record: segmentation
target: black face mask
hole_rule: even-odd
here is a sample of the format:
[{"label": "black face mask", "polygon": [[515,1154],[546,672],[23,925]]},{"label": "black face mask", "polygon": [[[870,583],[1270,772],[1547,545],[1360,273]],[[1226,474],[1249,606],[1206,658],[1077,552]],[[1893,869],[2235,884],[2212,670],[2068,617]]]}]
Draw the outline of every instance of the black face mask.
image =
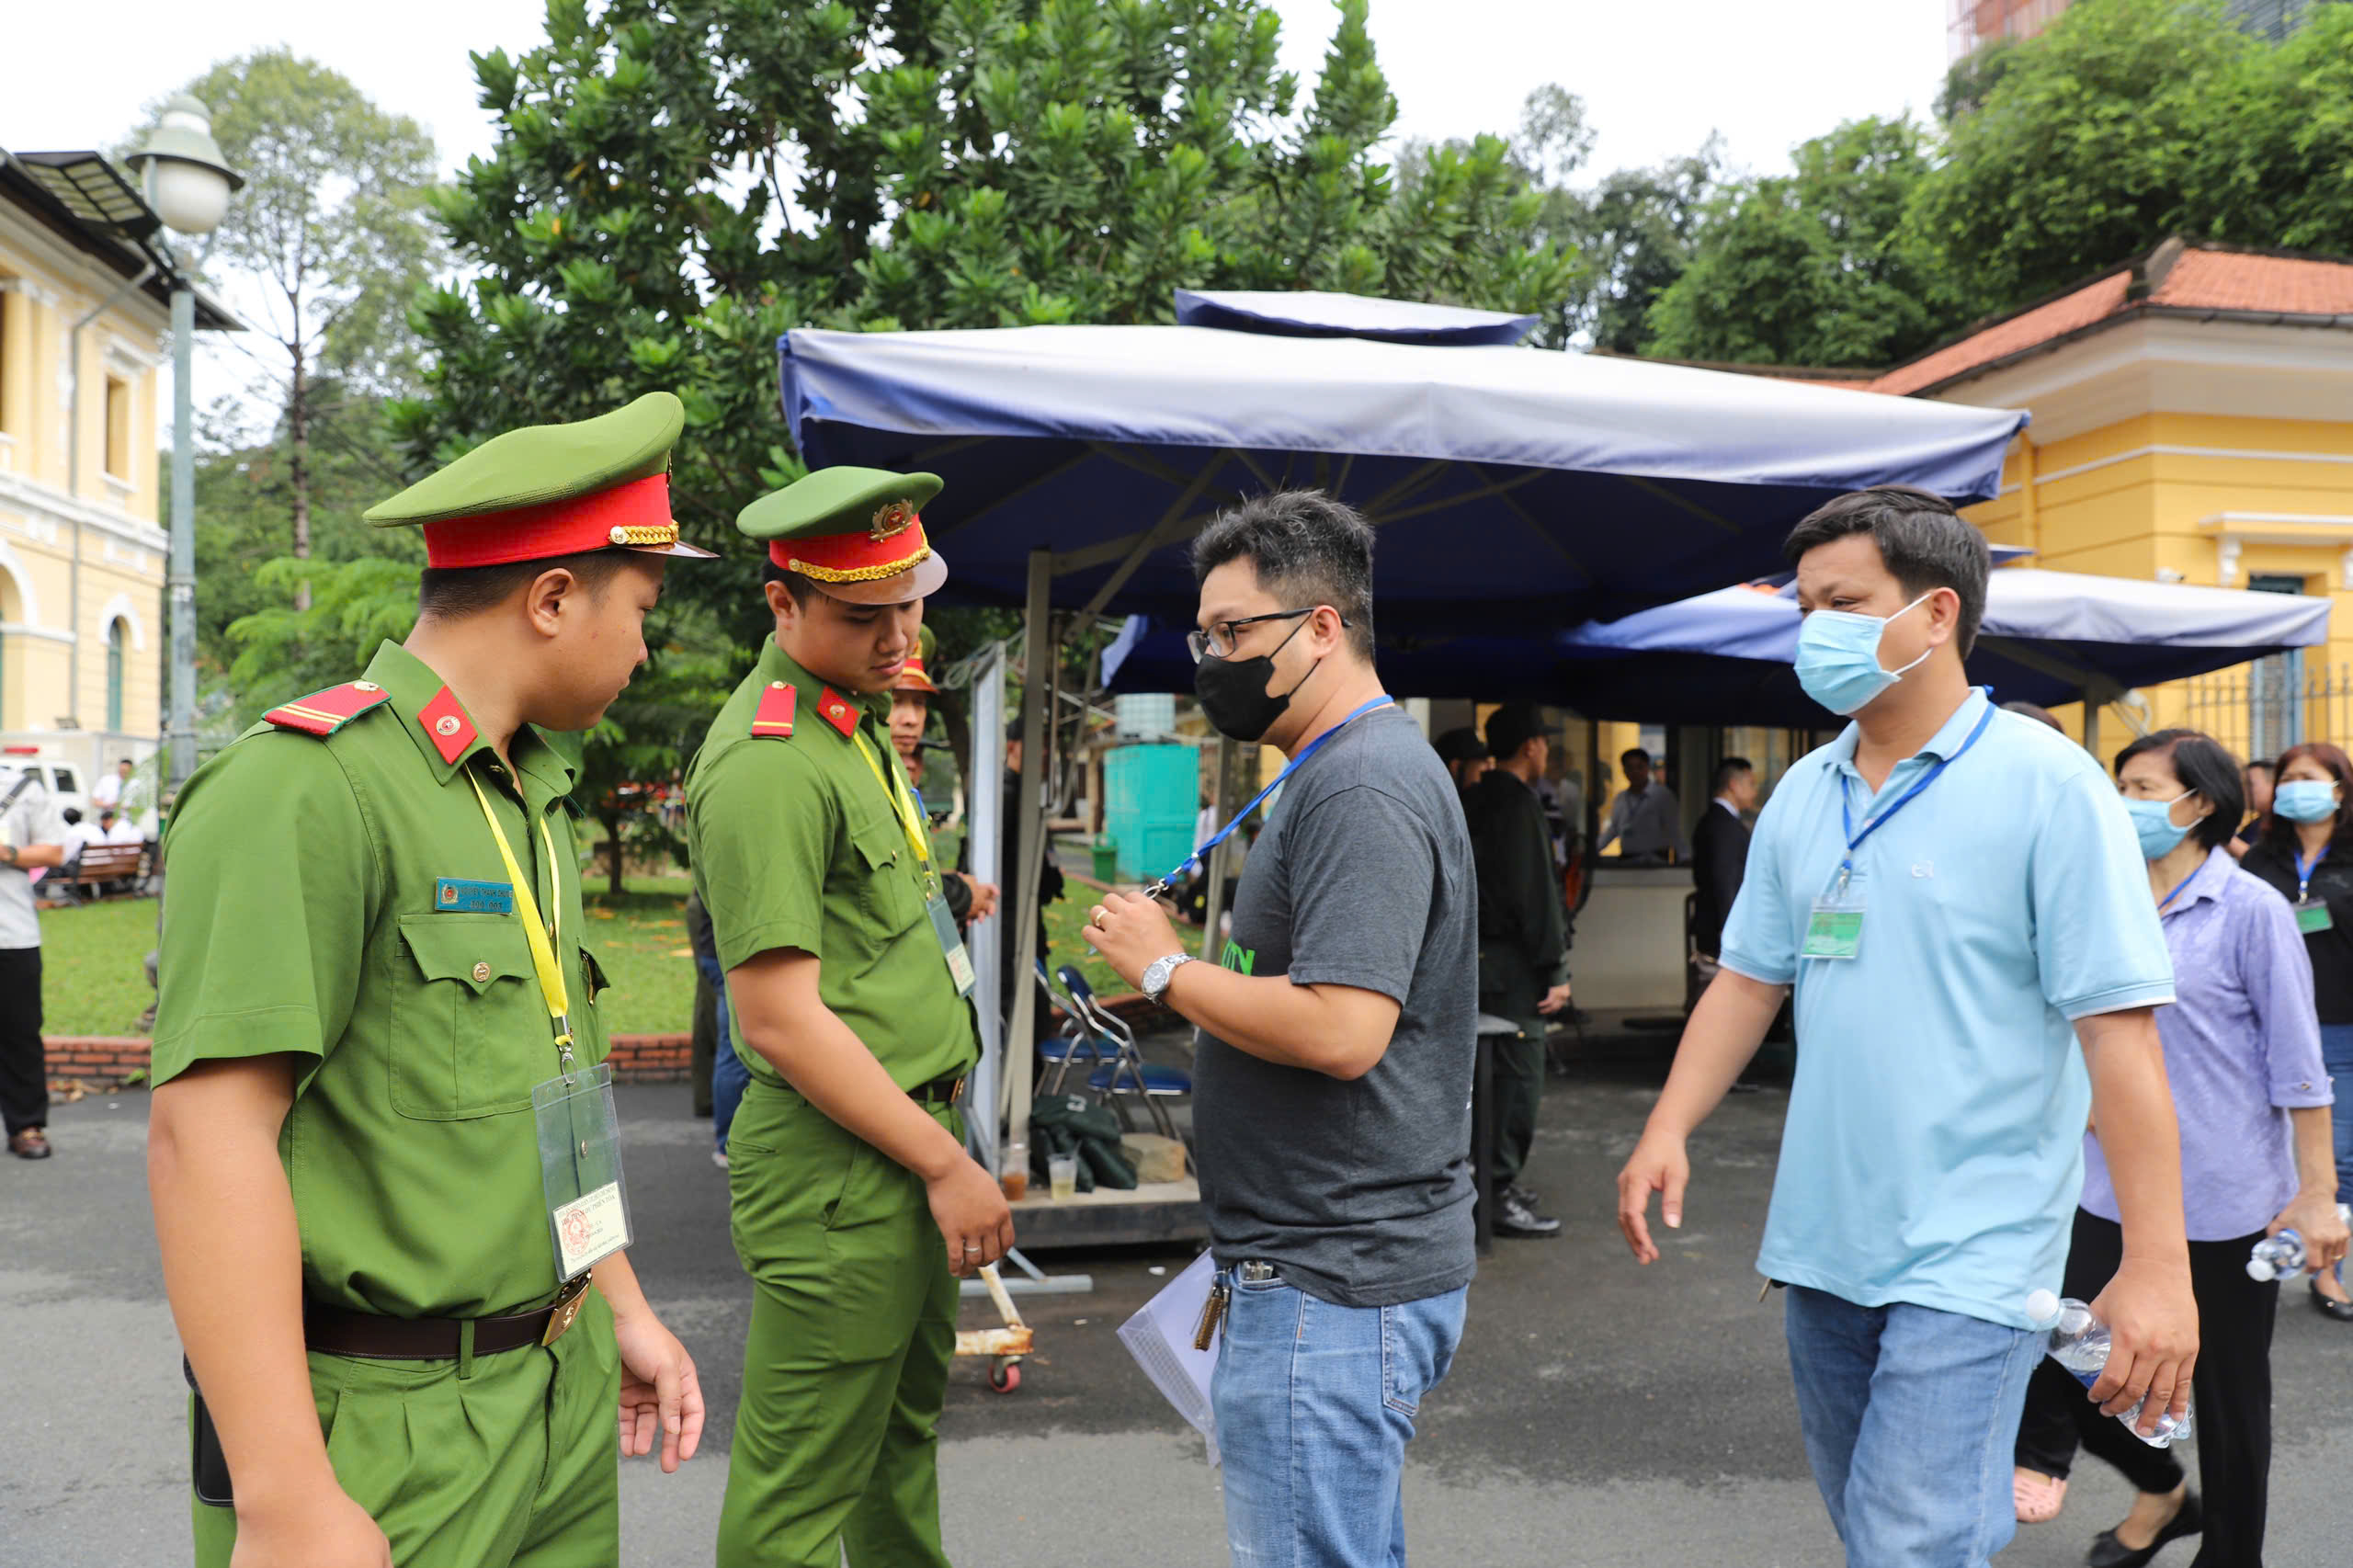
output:
[{"label": "black face mask", "polygon": [[[1288,708],[1291,697],[1320,666],[1321,660],[1289,690],[1279,695],[1270,695],[1267,687],[1274,672],[1274,658],[1269,654],[1245,659],[1200,659],[1195,668],[1195,693],[1206,717],[1218,731],[1235,741],[1257,743]],[[1303,619],[1273,652],[1279,653],[1307,622]]]}]

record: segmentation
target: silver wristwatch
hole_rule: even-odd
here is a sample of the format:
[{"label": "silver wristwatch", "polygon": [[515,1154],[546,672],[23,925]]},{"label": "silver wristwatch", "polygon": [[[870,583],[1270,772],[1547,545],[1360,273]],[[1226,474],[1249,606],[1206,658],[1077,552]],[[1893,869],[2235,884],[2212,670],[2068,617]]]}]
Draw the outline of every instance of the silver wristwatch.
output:
[{"label": "silver wristwatch", "polygon": [[1185,963],[1195,961],[1194,956],[1179,952],[1156,959],[1145,970],[1141,980],[1141,991],[1147,1000],[1155,1005],[1161,1005],[1175,970]]}]

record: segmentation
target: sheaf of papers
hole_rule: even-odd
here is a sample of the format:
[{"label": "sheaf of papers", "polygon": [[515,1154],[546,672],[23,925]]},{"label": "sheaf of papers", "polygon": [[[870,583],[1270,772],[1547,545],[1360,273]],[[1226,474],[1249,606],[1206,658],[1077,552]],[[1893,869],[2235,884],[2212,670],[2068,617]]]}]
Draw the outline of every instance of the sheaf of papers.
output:
[{"label": "sheaf of papers", "polygon": [[1211,1466],[1221,1463],[1209,1388],[1217,1358],[1215,1339],[1208,1351],[1195,1349],[1194,1341],[1216,1267],[1211,1255],[1206,1252],[1128,1320],[1118,1331],[1120,1339],[1163,1395],[1206,1438]]}]

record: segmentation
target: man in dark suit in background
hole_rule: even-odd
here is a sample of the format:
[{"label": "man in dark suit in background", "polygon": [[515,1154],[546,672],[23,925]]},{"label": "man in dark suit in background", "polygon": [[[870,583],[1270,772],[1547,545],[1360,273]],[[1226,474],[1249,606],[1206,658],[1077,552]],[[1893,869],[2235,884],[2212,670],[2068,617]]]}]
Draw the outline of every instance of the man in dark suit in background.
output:
[{"label": "man in dark suit in background", "polygon": [[1751,835],[1744,813],[1755,812],[1759,788],[1752,763],[1742,757],[1727,757],[1717,765],[1713,775],[1711,799],[1692,834],[1693,872],[1697,896],[1693,926],[1695,948],[1711,965],[1720,953],[1723,926],[1743,883]]}]

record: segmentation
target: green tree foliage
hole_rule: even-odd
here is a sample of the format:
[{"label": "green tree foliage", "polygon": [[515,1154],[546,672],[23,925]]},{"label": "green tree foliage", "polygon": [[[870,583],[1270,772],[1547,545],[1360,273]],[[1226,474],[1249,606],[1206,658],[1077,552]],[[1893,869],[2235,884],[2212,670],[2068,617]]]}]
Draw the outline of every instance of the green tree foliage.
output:
[{"label": "green tree foliage", "polygon": [[1560,210],[1590,269],[1590,283],[1575,312],[1574,329],[1596,349],[1630,354],[1643,351],[1649,335],[1647,320],[1652,305],[1678,278],[1693,256],[1724,163],[1722,141],[1712,134],[1696,153],[1648,168],[1620,170],[1604,178],[1589,195],[1570,199]]},{"label": "green tree foliage", "polygon": [[[429,294],[414,315],[437,354],[426,398],[396,406],[394,425],[415,464],[441,460],[514,422],[584,417],[653,387],[675,390],[687,403],[689,428],[673,464],[673,506],[693,538],[724,548],[739,506],[799,472],[776,406],[774,340],[793,325],[879,329],[1166,321],[1176,285],[1379,291],[1507,309],[1544,309],[1574,290],[1574,258],[1536,233],[1542,199],[1495,138],[1431,154],[1405,193],[1374,153],[1396,109],[1366,31],[1366,0],[1347,0],[1312,100],[1277,65],[1278,16],[1257,0],[848,0],[753,5],[741,0],[555,0],[547,43],[520,56],[477,56],[483,103],[500,117],[500,142],[438,201],[438,216],[474,281]],[[766,614],[739,570],[676,573],[673,591],[709,597],[746,645]]]},{"label": "green tree foliage", "polygon": [[2071,8],[2047,33],[2019,47],[1979,108],[1958,119],[1949,130],[1946,164],[1921,187],[1911,217],[1917,240],[1946,256],[1965,316],[2007,309],[2146,249],[2173,229],[2204,230],[2195,176],[2210,136],[2244,147],[2249,127],[2217,122],[2216,109],[2234,98],[2258,47],[2227,20],[2218,0],[2088,0]]},{"label": "green tree foliage", "polygon": [[278,410],[268,469],[276,494],[283,499],[284,547],[296,558],[312,554],[317,480],[314,443],[350,450],[378,445],[379,400],[415,386],[417,344],[405,320],[408,302],[439,261],[438,243],[421,213],[438,163],[431,138],[413,120],[380,110],[347,77],[280,46],[219,62],[187,86],[212,110],[214,134],[231,165],[246,177],[213,239],[207,265],[243,282],[237,296],[256,332],[276,346],[270,358],[256,356],[267,378],[264,397]]},{"label": "green tree foliage", "polygon": [[1930,169],[1923,131],[1910,121],[1863,119],[1797,148],[1794,175],[1746,180],[1723,187],[1706,210],[1704,239],[1688,265],[1649,311],[1647,352],[1666,357],[1722,361],[1822,366],[1888,364],[1929,345],[1947,319],[1935,260],[1903,227],[1906,205]]}]

